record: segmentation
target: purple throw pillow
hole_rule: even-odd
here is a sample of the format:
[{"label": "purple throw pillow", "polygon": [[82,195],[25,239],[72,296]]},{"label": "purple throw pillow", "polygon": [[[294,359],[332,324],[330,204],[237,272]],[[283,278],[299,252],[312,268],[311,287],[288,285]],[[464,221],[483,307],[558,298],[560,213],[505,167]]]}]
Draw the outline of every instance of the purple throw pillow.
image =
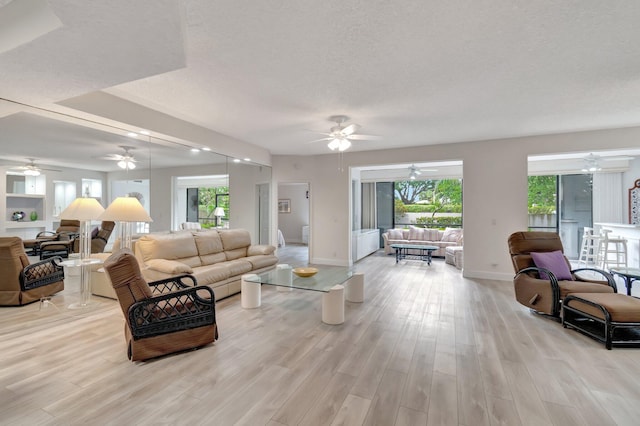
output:
[{"label": "purple throw pillow", "polygon": [[[559,249],[558,251],[536,253],[532,252],[530,253],[537,268],[545,268],[552,272],[558,280],[573,280],[571,272],[563,254]],[[543,279],[549,279],[548,275],[541,271],[539,276]]]}]

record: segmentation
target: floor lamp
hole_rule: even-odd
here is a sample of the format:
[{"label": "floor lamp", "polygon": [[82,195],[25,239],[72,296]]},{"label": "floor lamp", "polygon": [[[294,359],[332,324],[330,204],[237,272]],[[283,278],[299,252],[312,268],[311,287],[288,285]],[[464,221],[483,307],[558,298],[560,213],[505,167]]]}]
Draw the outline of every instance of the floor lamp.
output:
[{"label": "floor lamp", "polygon": [[106,209],[99,219],[103,221],[113,221],[119,223],[119,231],[120,247],[132,249],[132,224],[136,222],[151,222],[153,221],[136,197],[117,197]]},{"label": "floor lamp", "polygon": [[89,266],[92,259],[90,259],[91,251],[91,221],[97,219],[105,210],[95,198],[84,197],[82,198],[77,198],[64,210],[60,214],[60,219],[80,220],[80,240],[79,244],[80,254],[80,260],[68,260],[66,266],[79,266],[81,270],[80,276],[81,282],[80,281],[81,303],[69,305],[72,308],[80,308],[85,307],[89,304],[90,290],[90,270]]}]

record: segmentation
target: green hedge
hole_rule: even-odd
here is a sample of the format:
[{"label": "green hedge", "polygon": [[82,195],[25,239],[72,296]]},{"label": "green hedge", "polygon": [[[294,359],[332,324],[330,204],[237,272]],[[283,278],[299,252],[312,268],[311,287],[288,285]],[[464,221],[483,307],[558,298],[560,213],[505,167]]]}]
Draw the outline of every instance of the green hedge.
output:
[{"label": "green hedge", "polygon": [[460,227],[462,224],[462,218],[455,216],[440,216],[432,219],[430,215],[416,218],[416,223],[421,225],[425,225],[425,227],[432,228],[456,227]]},{"label": "green hedge", "polygon": [[[408,213],[432,213],[434,210],[434,206],[430,204],[414,204],[410,205],[404,205],[404,207]],[[462,213],[462,205],[446,205],[440,210],[438,210],[438,213]],[[396,212],[398,213],[397,203],[396,205]]]}]

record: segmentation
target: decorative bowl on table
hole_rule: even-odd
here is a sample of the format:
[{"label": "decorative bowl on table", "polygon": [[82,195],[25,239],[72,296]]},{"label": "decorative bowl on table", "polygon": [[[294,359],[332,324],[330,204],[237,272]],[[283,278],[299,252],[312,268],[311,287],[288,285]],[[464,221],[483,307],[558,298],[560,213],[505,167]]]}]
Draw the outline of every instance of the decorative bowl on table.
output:
[{"label": "decorative bowl on table", "polygon": [[300,277],[310,277],[314,275],[318,272],[318,268],[308,267],[299,267],[293,269],[292,272],[296,275]]}]

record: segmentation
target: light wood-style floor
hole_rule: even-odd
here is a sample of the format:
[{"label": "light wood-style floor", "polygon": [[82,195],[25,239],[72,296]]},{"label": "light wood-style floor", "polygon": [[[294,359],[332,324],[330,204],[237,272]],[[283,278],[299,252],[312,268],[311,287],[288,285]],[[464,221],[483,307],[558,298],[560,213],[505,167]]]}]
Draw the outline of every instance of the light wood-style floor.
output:
[{"label": "light wood-style floor", "polygon": [[[127,360],[123,335],[123,317],[115,301],[94,297],[95,307],[89,310],[69,310],[65,307],[79,298],[77,278],[69,277],[66,290],[52,299],[55,305],[40,309],[38,303],[18,308],[0,308],[0,423],[34,425],[126,424],[245,425],[536,425],[640,425],[640,349],[605,350],[603,346],[550,320],[540,318],[515,302],[510,282],[464,279],[458,270],[437,258],[431,266],[411,259],[396,265],[393,257],[378,252],[355,265],[366,276],[366,300],[363,304],[346,303],[346,322],[338,327],[321,323],[321,294],[306,291],[280,292],[264,286],[262,308],[243,311],[239,294],[216,304],[221,338],[215,344],[196,350],[137,364]],[[300,257],[293,246],[291,258],[283,251],[282,261],[295,264]]]}]

